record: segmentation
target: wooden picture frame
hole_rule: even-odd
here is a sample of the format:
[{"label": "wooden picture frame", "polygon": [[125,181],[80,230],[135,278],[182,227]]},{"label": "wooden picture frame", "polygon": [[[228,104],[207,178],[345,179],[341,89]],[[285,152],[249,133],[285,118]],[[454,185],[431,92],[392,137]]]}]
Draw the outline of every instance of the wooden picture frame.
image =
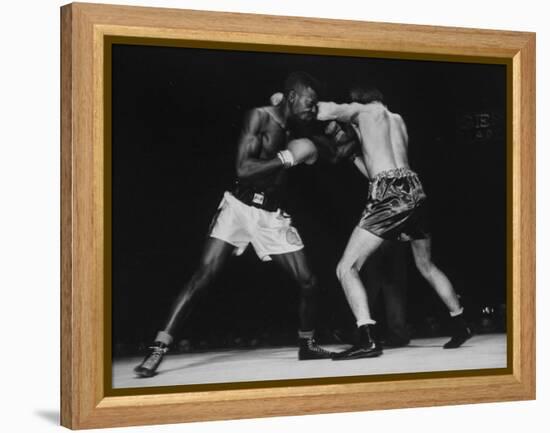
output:
[{"label": "wooden picture frame", "polygon": [[[531,33],[271,16],[74,3],[61,8],[61,302],[61,425],[75,429],[259,417],[535,399],[535,35]],[[110,37],[136,37],[154,40],[186,41],[203,47],[227,44],[251,50],[323,54],[341,52],[351,55],[395,58],[490,62],[506,64],[509,68],[508,159],[508,292],[511,308],[508,318],[510,352],[508,369],[498,374],[473,374],[469,375],[381,377],[364,382],[317,384],[301,386],[260,386],[236,389],[201,390],[183,393],[156,393],[133,395],[105,395],[106,347],[104,329],[110,325],[104,283],[109,274],[109,254],[105,249],[106,229],[105,210],[111,194],[104,184],[110,161],[104,150],[105,126],[110,113],[104,103],[105,79],[104,75],[106,39]]]}]

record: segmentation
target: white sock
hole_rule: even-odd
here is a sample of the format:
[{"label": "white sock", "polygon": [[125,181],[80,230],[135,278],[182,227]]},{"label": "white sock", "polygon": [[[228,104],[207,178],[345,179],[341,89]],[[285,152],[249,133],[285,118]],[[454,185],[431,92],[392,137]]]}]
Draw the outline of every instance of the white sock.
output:
[{"label": "white sock", "polygon": [[313,338],[314,334],[314,332],[313,330],[309,331],[303,331],[299,330],[298,333],[299,338],[302,339],[309,339]]},{"label": "white sock", "polygon": [[156,342],[160,342],[163,343],[168,346],[172,343],[173,339],[173,337],[168,333],[164,331],[159,331],[155,339]]},{"label": "white sock", "polygon": [[449,313],[451,317],[455,317],[461,315],[463,313],[464,309],[465,308],[461,307],[456,311],[450,311],[450,313]]},{"label": "white sock", "polygon": [[376,323],[376,321],[372,319],[360,319],[362,320],[357,320],[357,327],[359,327],[365,325],[375,325]]}]

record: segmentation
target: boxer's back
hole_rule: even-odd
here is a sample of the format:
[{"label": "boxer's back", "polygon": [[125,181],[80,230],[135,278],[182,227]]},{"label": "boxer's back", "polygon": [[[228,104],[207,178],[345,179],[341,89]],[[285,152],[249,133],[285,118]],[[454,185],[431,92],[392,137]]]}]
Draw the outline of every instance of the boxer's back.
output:
[{"label": "boxer's back", "polygon": [[392,146],[392,129],[391,114],[383,104],[376,102],[363,105],[354,117],[353,123],[360,138],[364,162],[368,173],[371,178],[380,172],[397,168],[397,163],[394,150]]},{"label": "boxer's back", "polygon": [[379,172],[403,167],[408,168],[409,166],[407,154],[408,138],[405,123],[399,114],[390,112],[384,104],[377,102],[365,104],[355,114],[353,123],[360,138],[362,147],[365,166],[370,178],[376,176]]},{"label": "boxer's back", "polygon": [[409,169],[408,154],[408,136],[405,123],[399,114],[389,112],[390,124],[390,135],[394,157],[398,168],[404,167]]}]

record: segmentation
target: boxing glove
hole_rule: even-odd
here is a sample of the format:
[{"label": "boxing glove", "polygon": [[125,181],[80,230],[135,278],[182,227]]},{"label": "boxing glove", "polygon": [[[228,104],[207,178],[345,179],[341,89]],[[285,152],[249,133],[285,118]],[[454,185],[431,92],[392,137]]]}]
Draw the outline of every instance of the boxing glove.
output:
[{"label": "boxing glove", "polygon": [[287,146],[287,150],[291,153],[294,161],[294,165],[302,163],[302,162],[308,165],[313,165],[316,161],[318,156],[318,152],[316,147],[312,141],[305,138],[295,139],[290,141]]},{"label": "boxing glove", "polygon": [[332,138],[337,145],[346,142],[348,138],[346,133],[340,125],[335,121],[331,121],[326,125],[325,130],[325,134]]}]

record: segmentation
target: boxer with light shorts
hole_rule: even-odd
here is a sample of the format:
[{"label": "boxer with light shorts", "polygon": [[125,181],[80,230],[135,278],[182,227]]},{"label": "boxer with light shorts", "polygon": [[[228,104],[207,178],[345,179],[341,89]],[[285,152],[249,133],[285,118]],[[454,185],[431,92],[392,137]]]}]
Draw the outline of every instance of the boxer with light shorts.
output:
[{"label": "boxer with light shorts", "polygon": [[317,157],[317,149],[309,139],[292,139],[292,133],[288,125],[290,121],[308,122],[315,119],[317,107],[317,81],[306,73],[293,73],[285,80],[285,93],[279,106],[254,108],[246,115],[238,145],[236,164],[236,181],[232,188],[225,192],[210,227],[209,236],[204,247],[199,266],[173,303],[164,326],[158,333],[146,357],[134,370],[139,377],[150,377],[154,375],[174,338],[177,328],[189,314],[197,298],[212,282],[232,254],[240,254],[251,244],[260,259],[264,261],[273,261],[293,278],[300,290],[299,320],[300,321],[298,360],[328,359],[333,354],[317,345],[314,339],[314,329],[318,295],[319,291],[317,281],[308,264],[300,236],[283,206],[284,191],[283,186],[287,178],[288,170],[297,165],[314,163]]}]

